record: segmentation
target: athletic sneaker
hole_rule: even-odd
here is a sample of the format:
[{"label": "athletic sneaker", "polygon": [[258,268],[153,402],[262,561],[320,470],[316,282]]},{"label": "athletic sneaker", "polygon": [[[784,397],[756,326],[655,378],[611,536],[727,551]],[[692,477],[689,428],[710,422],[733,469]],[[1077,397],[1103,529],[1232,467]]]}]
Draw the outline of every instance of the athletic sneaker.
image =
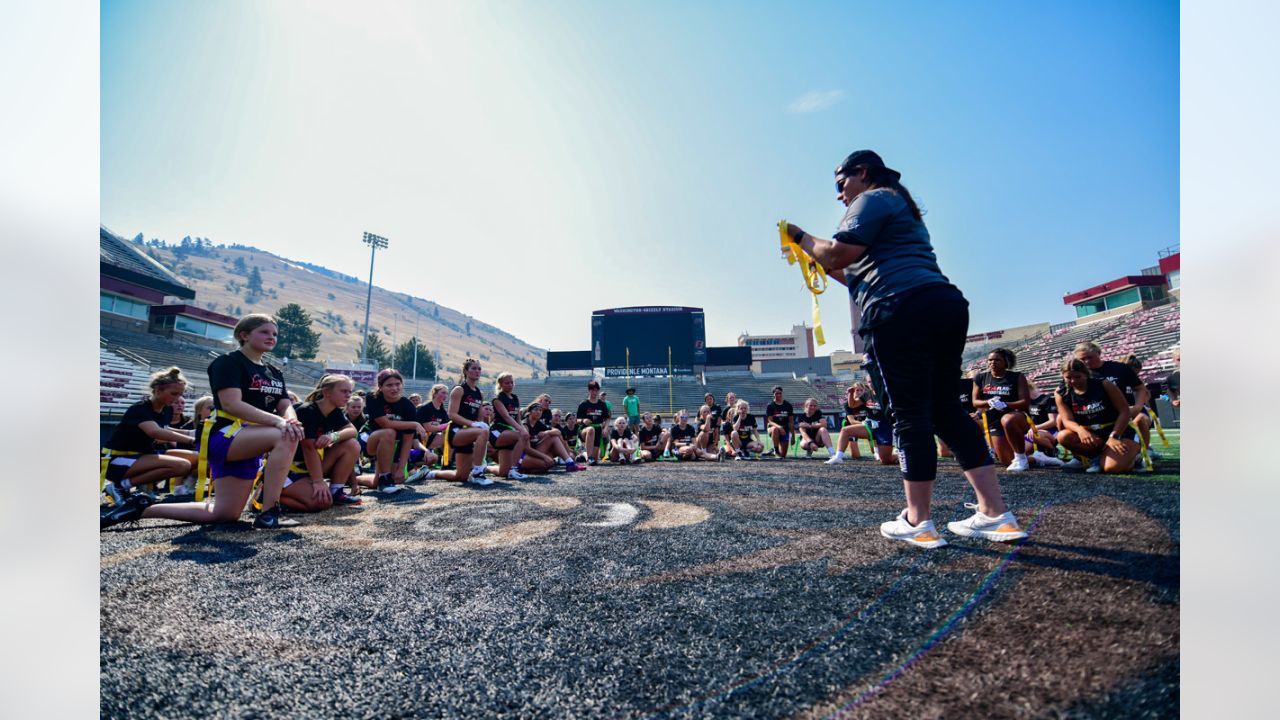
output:
[{"label": "athletic sneaker", "polygon": [[295,527],[301,525],[299,521],[284,516],[283,509],[279,504],[260,513],[254,521],[253,527],[263,529],[278,529],[291,527]]},{"label": "athletic sneaker", "polygon": [[1017,456],[1016,454],[1013,462],[1005,469],[1009,472],[1024,472],[1030,470],[1030,465],[1026,455]]},{"label": "athletic sneaker", "polygon": [[193,497],[195,493],[195,490],[193,485],[182,484],[175,488],[172,493],[175,497]]},{"label": "athletic sneaker", "polygon": [[1063,461],[1055,457],[1049,456],[1041,451],[1037,451],[1030,456],[1030,457],[1036,460],[1039,465],[1043,467],[1061,467],[1064,465]]},{"label": "athletic sneaker", "polygon": [[333,495],[333,505],[361,505],[363,501],[359,497],[348,494],[345,488],[339,488]]},{"label": "athletic sneaker", "polygon": [[582,471],[586,469],[572,460],[564,464],[564,468],[566,472]]},{"label": "athletic sneaker", "polygon": [[528,475],[522,473],[513,467],[508,473],[507,478],[513,480],[524,480],[528,479]]},{"label": "athletic sneaker", "polygon": [[717,462],[722,462],[726,459],[727,455],[727,449],[724,447],[719,447],[717,455]]},{"label": "athletic sneaker", "polygon": [[123,505],[130,495],[130,491],[120,486],[119,482],[113,481],[109,481],[104,488],[104,493],[109,496],[116,507]]},{"label": "athletic sneaker", "polygon": [[844,456],[840,454],[837,454],[830,457],[824,464],[831,465],[835,465],[842,464],[845,460]]},{"label": "athletic sneaker", "polygon": [[483,487],[490,486],[493,484],[493,480],[483,475],[473,475],[466,481],[472,484]]},{"label": "athletic sneaker", "polygon": [[1025,538],[1028,534],[1020,528],[1016,518],[1011,511],[1007,511],[1000,516],[992,517],[985,515],[977,510],[977,505],[973,503],[965,503],[965,508],[974,510],[974,515],[964,520],[948,523],[948,530],[958,535],[974,538],[981,538],[998,542],[1006,542]]},{"label": "athletic sneaker", "polygon": [[150,496],[142,493],[138,493],[129,497],[116,506],[100,514],[100,529],[104,529],[120,523],[136,521],[141,518],[142,512],[155,502]]},{"label": "athletic sneaker", "polygon": [[1153,448],[1148,448],[1148,455],[1153,464],[1163,459],[1161,455]]},{"label": "athletic sneaker", "polygon": [[425,465],[420,466],[407,476],[405,483],[416,483],[427,478],[427,477],[431,470]]},{"label": "athletic sneaker", "polygon": [[596,459],[592,459],[588,458],[586,463],[590,466],[595,466],[599,463]]},{"label": "athletic sneaker", "polygon": [[1091,473],[1091,474],[1103,472],[1102,460],[1101,456],[1091,459],[1090,465],[1085,470],[1086,473]]},{"label": "athletic sneaker", "polygon": [[487,466],[482,464],[483,465],[478,465],[472,468],[471,473],[471,477],[479,477],[484,475],[487,469]]},{"label": "athletic sneaker", "polygon": [[903,541],[918,547],[930,549],[947,545],[946,540],[942,539],[931,520],[925,520],[916,526],[912,526],[907,519],[908,510],[904,509],[894,521],[882,523],[880,530],[883,537],[893,540]]},{"label": "athletic sneaker", "polygon": [[664,459],[671,459],[672,455],[669,449],[668,450],[664,450],[664,452],[662,456]]},{"label": "athletic sneaker", "polygon": [[1062,469],[1067,470],[1080,470],[1084,467],[1081,461],[1078,457],[1073,457],[1070,461],[1066,462],[1062,465]]},{"label": "athletic sneaker", "polygon": [[377,477],[377,490],[385,494],[393,494],[398,492],[402,489],[401,486],[395,484],[390,473],[385,473]]}]

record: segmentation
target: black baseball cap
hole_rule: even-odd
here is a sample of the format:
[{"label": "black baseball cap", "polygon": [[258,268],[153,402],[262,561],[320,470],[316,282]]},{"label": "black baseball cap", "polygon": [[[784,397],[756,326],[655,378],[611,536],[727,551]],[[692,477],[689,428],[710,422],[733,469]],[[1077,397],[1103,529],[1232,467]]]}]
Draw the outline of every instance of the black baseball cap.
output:
[{"label": "black baseball cap", "polygon": [[882,168],[893,175],[896,181],[902,174],[887,167],[881,157],[875,152],[871,150],[857,150],[849,155],[835,170],[835,175],[845,175],[854,168],[861,165],[872,167]]},{"label": "black baseball cap", "polygon": [[628,387],[626,390],[626,394],[634,394],[637,390],[633,387]]}]

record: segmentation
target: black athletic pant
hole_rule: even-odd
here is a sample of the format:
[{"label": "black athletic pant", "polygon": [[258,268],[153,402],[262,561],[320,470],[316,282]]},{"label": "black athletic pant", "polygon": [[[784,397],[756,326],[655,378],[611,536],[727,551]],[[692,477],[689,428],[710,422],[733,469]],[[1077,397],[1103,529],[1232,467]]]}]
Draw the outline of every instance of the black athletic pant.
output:
[{"label": "black athletic pant", "polygon": [[937,452],[934,440],[935,434],[949,446],[963,469],[968,470],[993,463],[980,429],[960,404],[956,389],[968,327],[968,304],[958,289],[950,285],[935,285],[905,297],[888,319],[862,330],[872,381],[893,422],[894,434],[904,478],[909,481],[932,481],[936,478]]}]

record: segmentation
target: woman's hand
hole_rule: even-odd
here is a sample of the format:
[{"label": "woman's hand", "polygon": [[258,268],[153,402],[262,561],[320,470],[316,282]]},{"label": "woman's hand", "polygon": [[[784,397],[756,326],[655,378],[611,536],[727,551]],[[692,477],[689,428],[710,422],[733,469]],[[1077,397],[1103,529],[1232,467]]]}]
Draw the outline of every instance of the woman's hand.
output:
[{"label": "woman's hand", "polygon": [[1079,436],[1082,446],[1091,450],[1098,447],[1102,441],[1098,437],[1088,430],[1084,430]]},{"label": "woman's hand", "polygon": [[312,501],[316,503],[322,503],[326,495],[330,493],[327,483],[322,479],[318,480],[310,479]]},{"label": "woman's hand", "polygon": [[333,435],[328,433],[320,435],[314,442],[316,448],[321,449],[326,448],[333,444]]},{"label": "woman's hand", "polygon": [[798,243],[805,233],[799,226],[791,223],[787,223],[787,232],[792,241]]},{"label": "woman's hand", "polygon": [[1119,455],[1123,455],[1126,451],[1125,444],[1121,440],[1114,438],[1109,438],[1106,442],[1106,447]]},{"label": "woman's hand", "polygon": [[302,440],[304,435],[304,429],[300,422],[295,418],[283,418],[279,427],[285,439],[290,441],[297,442]]}]

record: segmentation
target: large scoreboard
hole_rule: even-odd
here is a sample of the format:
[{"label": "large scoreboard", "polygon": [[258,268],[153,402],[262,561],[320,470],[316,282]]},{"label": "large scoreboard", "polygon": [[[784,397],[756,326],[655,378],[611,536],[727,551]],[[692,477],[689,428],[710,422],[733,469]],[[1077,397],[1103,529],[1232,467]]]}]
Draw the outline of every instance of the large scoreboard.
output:
[{"label": "large scoreboard", "polygon": [[671,306],[638,306],[593,311],[592,317],[592,336],[591,363],[593,367],[604,368],[606,376],[621,376],[628,373],[633,376],[648,376],[672,374],[687,375],[694,373],[694,367],[706,365],[705,318],[702,308]]}]

